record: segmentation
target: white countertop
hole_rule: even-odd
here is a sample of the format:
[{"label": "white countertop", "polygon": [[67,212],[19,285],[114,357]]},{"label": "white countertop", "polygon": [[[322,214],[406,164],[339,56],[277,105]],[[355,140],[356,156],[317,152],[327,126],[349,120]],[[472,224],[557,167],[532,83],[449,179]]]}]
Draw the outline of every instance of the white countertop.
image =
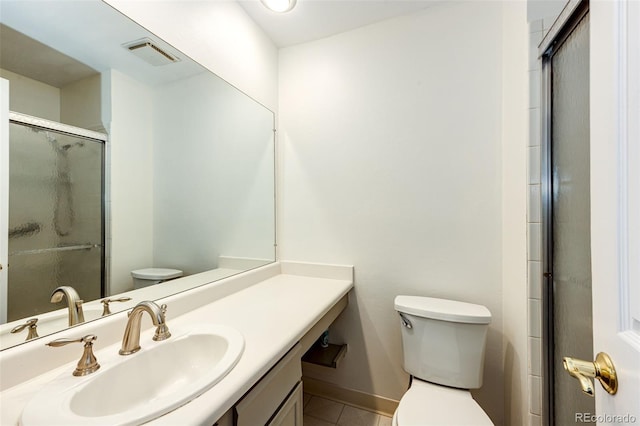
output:
[{"label": "white countertop", "polygon": [[[345,273],[332,274],[331,270],[337,267],[316,265],[294,264],[283,262],[280,274],[271,277],[176,317],[171,316],[171,303],[167,317],[167,325],[182,328],[201,323],[223,324],[236,328],[245,337],[245,349],[238,363],[222,381],[191,402],[149,423],[155,425],[213,424],[228,410],[319,320],[353,287],[352,279],[346,278]],[[17,425],[23,407],[35,392],[60,374],[71,374],[76,365],[76,360],[0,392],[0,425]],[[101,350],[117,350],[119,345],[103,347],[96,341],[95,353],[99,362]],[[143,336],[152,334],[154,329],[148,319],[143,325],[144,329]],[[46,357],[51,348],[42,346],[42,356]],[[78,358],[82,352],[76,347]],[[316,276],[293,275],[299,273]]]}]

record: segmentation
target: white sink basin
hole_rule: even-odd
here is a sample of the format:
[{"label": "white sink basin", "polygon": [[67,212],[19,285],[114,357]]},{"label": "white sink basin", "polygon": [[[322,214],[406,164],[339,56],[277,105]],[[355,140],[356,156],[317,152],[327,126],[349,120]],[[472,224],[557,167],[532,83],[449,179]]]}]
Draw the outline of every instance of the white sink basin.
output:
[{"label": "white sink basin", "polygon": [[21,417],[21,424],[25,426],[34,425],[136,425],[154,419],[192,400],[216,384],[235,366],[244,349],[244,337],[236,330],[227,326],[200,325],[186,332],[171,329],[172,337],[162,342],[152,342],[150,333],[146,331],[141,340],[142,349],[133,355],[123,356],[118,355],[119,344],[95,353],[101,368],[96,372],[83,377],[73,377],[71,373],[76,364],[41,390],[27,403]]}]

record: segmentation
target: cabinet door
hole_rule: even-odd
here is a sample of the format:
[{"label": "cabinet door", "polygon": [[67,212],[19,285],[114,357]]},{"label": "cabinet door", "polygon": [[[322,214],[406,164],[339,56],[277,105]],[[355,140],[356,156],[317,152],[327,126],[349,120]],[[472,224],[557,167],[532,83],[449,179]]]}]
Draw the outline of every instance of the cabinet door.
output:
[{"label": "cabinet door", "polygon": [[268,426],[303,426],[303,401],[302,382],[299,382],[281,407],[270,422],[269,421]]},{"label": "cabinet door", "polygon": [[300,344],[296,344],[239,402],[235,405],[236,419],[236,426],[255,426],[269,424],[269,419],[273,418],[275,413],[296,387],[301,381],[301,363]]},{"label": "cabinet door", "polygon": [[233,410],[228,410],[215,424],[214,422],[213,426],[234,426],[233,417]]}]

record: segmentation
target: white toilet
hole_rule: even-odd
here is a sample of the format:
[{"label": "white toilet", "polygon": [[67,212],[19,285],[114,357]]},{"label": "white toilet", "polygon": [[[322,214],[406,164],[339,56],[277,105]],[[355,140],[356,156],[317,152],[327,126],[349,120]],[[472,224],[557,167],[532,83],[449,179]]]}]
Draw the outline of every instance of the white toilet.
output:
[{"label": "white toilet", "polygon": [[183,276],[183,271],[175,269],[161,268],[146,268],[132,271],[131,272],[134,284],[134,289],[142,288],[157,284]]},{"label": "white toilet", "polygon": [[404,368],[412,377],[410,388],[403,396],[393,417],[392,424],[396,426],[460,425],[493,425],[492,421],[471,396],[469,389],[481,388],[482,382],[486,336],[491,317],[490,311],[484,306],[449,300],[415,296],[396,296],[394,305],[401,317],[404,360]]}]

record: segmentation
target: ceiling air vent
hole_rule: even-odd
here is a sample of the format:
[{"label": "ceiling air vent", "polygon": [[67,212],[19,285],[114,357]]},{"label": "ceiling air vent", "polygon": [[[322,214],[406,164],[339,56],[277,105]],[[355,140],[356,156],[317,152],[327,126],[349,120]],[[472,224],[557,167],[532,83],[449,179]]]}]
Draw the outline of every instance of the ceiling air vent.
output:
[{"label": "ceiling air vent", "polygon": [[145,38],[137,41],[126,43],[123,46],[135,55],[152,65],[157,66],[161,66],[180,61],[180,59],[167,52],[156,45],[149,39]]}]

